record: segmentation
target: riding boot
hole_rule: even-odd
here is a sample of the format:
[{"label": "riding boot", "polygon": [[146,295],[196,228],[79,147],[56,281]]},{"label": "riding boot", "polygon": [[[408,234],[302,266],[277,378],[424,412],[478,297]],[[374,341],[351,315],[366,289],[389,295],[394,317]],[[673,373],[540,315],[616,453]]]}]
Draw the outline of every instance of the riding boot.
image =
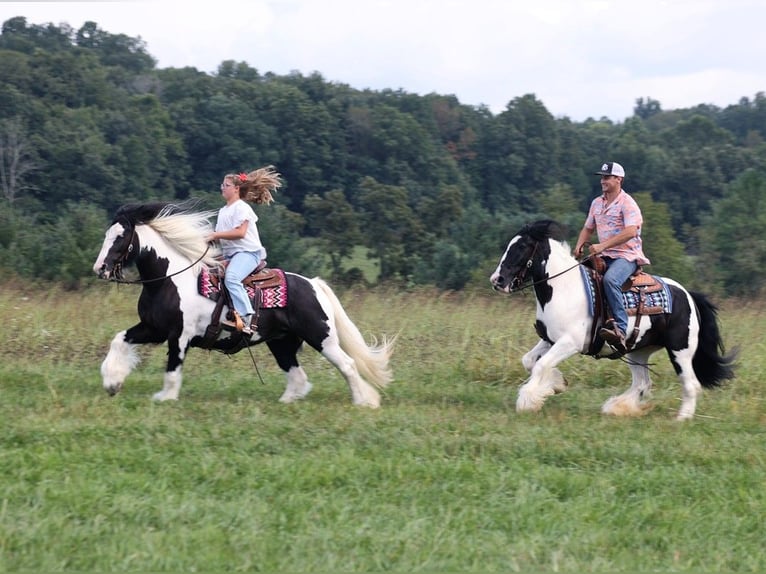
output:
[{"label": "riding boot", "polygon": [[242,317],[243,326],[242,333],[250,337],[253,333],[253,327],[252,322],[253,324],[254,314],[249,314]]},{"label": "riding boot", "polygon": [[599,334],[607,343],[616,349],[621,350],[626,350],[626,340],[625,335],[620,328],[619,328],[614,320],[610,320],[600,329]]}]

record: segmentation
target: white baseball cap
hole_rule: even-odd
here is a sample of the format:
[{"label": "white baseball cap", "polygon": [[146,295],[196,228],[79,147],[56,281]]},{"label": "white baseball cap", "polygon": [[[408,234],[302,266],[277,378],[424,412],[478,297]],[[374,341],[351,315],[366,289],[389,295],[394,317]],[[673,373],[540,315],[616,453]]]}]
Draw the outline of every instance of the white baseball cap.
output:
[{"label": "white baseball cap", "polygon": [[599,171],[595,172],[596,175],[609,175],[621,177],[625,178],[625,171],[622,165],[616,162],[607,162],[603,163]]}]

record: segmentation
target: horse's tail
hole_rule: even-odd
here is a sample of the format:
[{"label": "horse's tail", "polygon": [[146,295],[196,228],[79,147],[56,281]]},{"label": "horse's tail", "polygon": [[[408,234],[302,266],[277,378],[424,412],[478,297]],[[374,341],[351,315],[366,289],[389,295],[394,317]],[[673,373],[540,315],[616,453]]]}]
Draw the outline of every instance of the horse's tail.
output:
[{"label": "horse's tail", "polygon": [[690,292],[699,316],[700,328],[698,346],[692,361],[693,370],[703,387],[710,388],[721,386],[724,381],[734,377],[734,365],[737,355],[736,349],[727,355],[720,333],[717,312],[717,308],[704,294],[696,292]]},{"label": "horse's tail", "polygon": [[381,343],[374,341],[372,345],[368,345],[356,325],[351,321],[341,303],[329,285],[321,279],[314,277],[311,282],[323,292],[331,304],[336,328],[338,333],[340,346],[355,362],[357,369],[363,378],[377,387],[384,388],[394,379],[389,364],[389,360],[393,350],[396,337],[388,339],[384,336]]}]

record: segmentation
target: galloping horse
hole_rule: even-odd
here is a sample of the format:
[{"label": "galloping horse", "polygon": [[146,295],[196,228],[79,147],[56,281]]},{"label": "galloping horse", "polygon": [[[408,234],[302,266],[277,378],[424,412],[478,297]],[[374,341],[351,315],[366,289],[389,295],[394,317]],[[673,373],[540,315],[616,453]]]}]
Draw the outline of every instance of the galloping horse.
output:
[{"label": "galloping horse", "polygon": [[163,388],[152,397],[159,401],[178,399],[182,381],[182,365],[189,347],[212,348],[230,354],[264,341],[287,377],[286,389],[279,400],[288,404],[309,394],[311,385],[296,356],[304,341],[320,353],[341,372],[349,386],[354,404],[375,408],[380,405],[380,395],[376,388],[385,388],[392,379],[389,361],[393,348],[394,339],[368,345],[329,286],[319,278],[310,279],[294,273],[284,272],[284,292],[280,294],[281,305],[261,306],[258,312],[256,333],[250,338],[239,332],[220,331],[211,345],[209,327],[216,302],[201,293],[201,276],[214,276],[220,267],[220,250],[203,239],[213,230],[209,220],[215,212],[199,212],[167,203],[122,206],[115,214],[93,268],[101,279],[123,281],[123,267],[133,264],[138,269],[142,289],[138,302],[139,323],[117,333],[101,366],[104,387],[111,396],[120,391],[126,378],[139,361],[135,346],[147,343],[159,344],[168,341],[168,356]]},{"label": "galloping horse", "polygon": [[[603,346],[603,341],[594,341],[601,319],[595,318],[593,310],[594,296],[589,287],[588,278],[563,239],[563,230],[556,222],[545,220],[525,226],[510,241],[490,281],[495,290],[510,293],[532,286],[536,297],[536,330],[541,339],[522,359],[522,364],[531,376],[520,388],[516,405],[517,411],[538,411],[547,397],[566,390],[567,383],[556,365],[576,353],[615,358],[624,354]],[[602,407],[602,412],[614,415],[638,415],[644,412],[652,384],[647,363],[650,356],[664,347],[682,385],[682,400],[677,419],[681,420],[693,418],[701,387],[712,388],[733,377],[733,362],[737,352],[726,356],[718,326],[717,309],[703,294],[688,291],[674,280],[666,278],[655,278],[664,285],[664,298],[667,305],[661,312],[642,316],[630,316],[627,333],[633,333],[626,356],[632,375],[632,383],[629,389],[620,395],[609,399]]]}]

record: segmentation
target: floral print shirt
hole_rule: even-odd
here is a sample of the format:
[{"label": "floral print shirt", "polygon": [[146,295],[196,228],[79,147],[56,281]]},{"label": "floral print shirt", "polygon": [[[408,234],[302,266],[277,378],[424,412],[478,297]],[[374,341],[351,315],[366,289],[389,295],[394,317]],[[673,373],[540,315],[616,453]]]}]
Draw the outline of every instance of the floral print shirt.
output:
[{"label": "floral print shirt", "polygon": [[633,198],[622,189],[613,202],[607,208],[605,195],[598,196],[592,201],[585,224],[588,229],[596,229],[600,244],[616,235],[629,226],[637,226],[637,235],[625,243],[602,251],[603,257],[618,258],[634,261],[639,265],[649,264],[650,262],[643,253],[641,236],[642,216],[639,206]]}]

